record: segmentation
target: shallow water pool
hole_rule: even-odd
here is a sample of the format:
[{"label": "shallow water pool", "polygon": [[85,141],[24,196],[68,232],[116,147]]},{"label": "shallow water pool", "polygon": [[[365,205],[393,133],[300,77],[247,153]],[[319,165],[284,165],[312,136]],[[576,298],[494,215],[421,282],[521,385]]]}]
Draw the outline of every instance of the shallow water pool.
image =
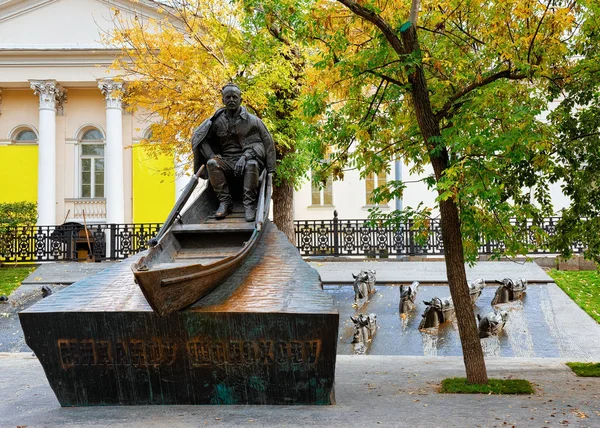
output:
[{"label": "shallow water pool", "polygon": [[[353,308],[354,294],[352,285],[329,285],[324,288],[333,298],[340,313],[340,320],[338,354],[353,354],[352,342],[353,324],[349,316],[359,313],[368,314],[374,312],[377,316],[378,330],[366,353],[371,355],[458,356],[462,355],[456,321],[446,323],[435,329],[420,331],[418,327],[426,307],[422,300],[429,300],[435,296],[443,298],[451,295],[447,286],[440,285],[420,286],[415,308],[404,320],[400,317],[398,308],[400,295],[399,286],[389,285],[378,285],[376,293],[372,295],[370,301],[358,309]],[[585,357],[585,353],[573,338],[561,331],[557,317],[569,317],[566,313],[559,314],[555,313],[554,304],[545,284],[529,285],[522,300],[496,306],[508,312],[509,317],[504,330],[498,336],[481,339],[485,356],[516,357]],[[498,285],[485,287],[474,308],[474,313],[483,315],[493,310],[490,304]]]}]

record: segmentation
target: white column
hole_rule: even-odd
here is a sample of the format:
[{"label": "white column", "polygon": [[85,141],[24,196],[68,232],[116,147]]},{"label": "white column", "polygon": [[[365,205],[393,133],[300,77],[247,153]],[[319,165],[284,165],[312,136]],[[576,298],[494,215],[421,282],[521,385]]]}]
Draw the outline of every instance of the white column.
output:
[{"label": "white column", "polygon": [[56,225],[56,116],[57,104],[61,104],[65,98],[65,91],[59,86],[55,80],[30,80],[30,85],[36,95],[39,95],[39,126],[38,149],[38,225]]},{"label": "white column", "polygon": [[124,192],[123,137],[122,112],[122,104],[123,84],[109,79],[101,79],[98,83],[100,89],[105,96],[106,104],[106,136],[105,159],[105,187],[106,209],[106,219],[107,223],[124,223],[125,217]]}]

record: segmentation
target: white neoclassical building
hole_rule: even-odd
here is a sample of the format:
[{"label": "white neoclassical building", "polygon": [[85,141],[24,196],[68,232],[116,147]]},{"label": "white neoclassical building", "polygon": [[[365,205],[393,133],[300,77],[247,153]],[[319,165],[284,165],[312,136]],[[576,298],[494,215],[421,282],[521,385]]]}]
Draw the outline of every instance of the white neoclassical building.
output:
[{"label": "white neoclassical building", "polygon": [[[109,68],[117,51],[101,43],[101,37],[112,29],[115,10],[126,16],[158,17],[156,2],[148,0],[0,0],[0,184],[0,202],[31,201],[38,203],[38,225],[60,224],[69,221],[101,223],[162,222],[172,206],[178,191],[189,179],[175,172],[172,158],[151,158],[137,144],[148,135],[150,123],[124,107],[121,98],[125,88],[113,78],[116,73]],[[341,219],[367,218],[373,188],[388,180],[403,180],[409,183],[402,200],[395,200],[381,206],[383,212],[406,206],[417,206],[421,201],[432,207],[436,196],[400,162],[390,165],[390,171],[361,179],[358,171],[347,171],[344,180],[330,183],[323,189],[314,188],[308,181],[295,194],[295,219],[331,219],[336,209]],[[558,185],[552,192],[558,210],[567,203]]]},{"label": "white neoclassical building", "polygon": [[101,43],[101,36],[112,29],[115,10],[132,16],[159,17],[153,1],[100,0],[0,0],[0,180],[2,184],[0,202],[31,201],[38,203],[38,225],[60,224],[66,221],[121,223],[162,221],[173,204],[178,184],[173,173],[173,160],[149,158],[136,144],[148,133],[150,123],[124,108],[122,102],[123,84],[112,79],[114,72],[109,69],[116,51]]}]

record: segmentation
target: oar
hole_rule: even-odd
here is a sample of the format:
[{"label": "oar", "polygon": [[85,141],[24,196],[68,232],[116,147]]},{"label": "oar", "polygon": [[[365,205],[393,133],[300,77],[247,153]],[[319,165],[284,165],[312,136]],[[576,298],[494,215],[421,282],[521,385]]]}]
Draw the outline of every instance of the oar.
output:
[{"label": "oar", "polygon": [[148,243],[150,247],[155,247],[166,232],[170,228],[177,218],[196,187],[198,184],[198,180],[206,165],[202,165],[186,186],[182,192],[169,215],[160,230],[156,237],[151,239]]}]

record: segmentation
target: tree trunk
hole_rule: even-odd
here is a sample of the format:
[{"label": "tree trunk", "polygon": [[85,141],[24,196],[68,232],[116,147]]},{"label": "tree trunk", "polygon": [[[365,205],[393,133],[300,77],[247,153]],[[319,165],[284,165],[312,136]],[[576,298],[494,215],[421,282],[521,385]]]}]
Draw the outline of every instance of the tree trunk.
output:
[{"label": "tree trunk", "polygon": [[292,184],[287,180],[283,181],[278,185],[274,184],[272,197],[273,203],[273,221],[278,228],[283,232],[284,232],[290,242],[295,245],[294,220],[293,202],[294,188]]},{"label": "tree trunk", "polygon": [[454,304],[468,382],[478,384],[486,384],[488,380],[484,358],[467,283],[458,207],[452,200],[440,201],[441,224],[446,268],[450,291]]},{"label": "tree trunk", "polygon": [[[459,210],[455,200],[448,199],[439,203],[440,207],[442,238],[450,292],[454,303],[468,383],[483,384],[488,382],[487,373],[474,313],[468,290],[464,260]],[[439,139],[441,135],[439,124],[431,108],[425,75],[422,66],[417,66],[409,76],[414,107],[417,120],[425,143],[430,154],[430,160],[434,170],[436,181],[440,180],[449,164],[448,152]],[[420,49],[414,25],[401,27],[401,37],[407,53],[418,52]]]}]

